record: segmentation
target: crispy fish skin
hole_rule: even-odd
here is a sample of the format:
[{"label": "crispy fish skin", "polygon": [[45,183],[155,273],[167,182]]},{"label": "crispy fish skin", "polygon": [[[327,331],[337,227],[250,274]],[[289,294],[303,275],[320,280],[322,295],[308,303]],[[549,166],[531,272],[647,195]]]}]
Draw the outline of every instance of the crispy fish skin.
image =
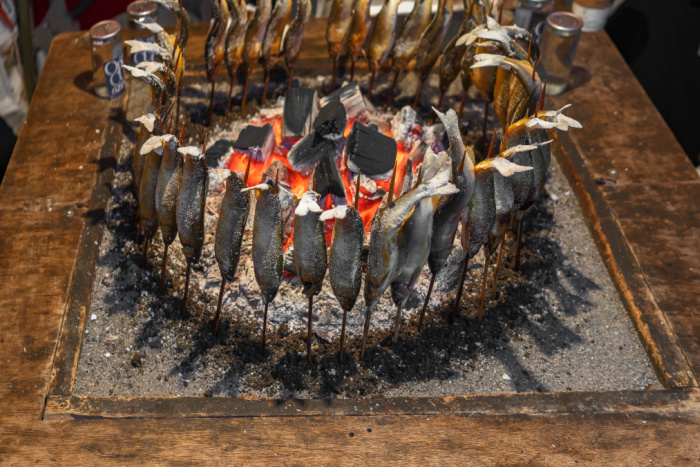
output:
[{"label": "crispy fish skin", "polygon": [[144,143],[154,135],[158,135],[162,130],[162,122],[159,116],[153,113],[148,113],[134,120],[140,123],[140,128],[135,147],[134,155],[132,159],[132,172],[134,179],[134,184],[138,193],[144,164],[145,157],[141,156],[141,148]]},{"label": "crispy fish skin", "polygon": [[144,143],[141,149],[141,153],[145,153],[144,167],[139,190],[139,204],[142,232],[146,238],[151,238],[156,232],[158,228],[158,220],[156,206],[156,198],[157,184],[164,144],[163,137],[159,136],[154,136]]},{"label": "crispy fish skin", "polygon": [[450,25],[454,4],[454,0],[440,0],[436,14],[428,27],[421,36],[416,56],[416,70],[421,81],[425,81],[443,50],[443,42]]},{"label": "crispy fish skin", "polygon": [[453,194],[457,191],[456,187],[448,182],[449,176],[449,170],[444,170],[430,180],[420,184],[398,198],[392,204],[388,202],[388,195],[383,200],[372,222],[367,271],[364,292],[365,305],[369,313],[373,310],[379,300],[396,276],[399,258],[399,250],[397,238],[397,230],[420,201],[433,196]]},{"label": "crispy fish skin", "polygon": [[184,156],[183,175],[180,189],[178,193],[176,217],[178,233],[183,253],[188,261],[197,262],[201,255],[204,238],[204,215],[206,199],[208,188],[208,171],[204,155],[194,146],[178,148],[178,153]]},{"label": "crispy fish skin", "polygon": [[450,143],[448,151],[451,159],[453,182],[460,191],[449,197],[436,209],[433,222],[433,231],[430,254],[428,262],[431,273],[437,274],[443,267],[452,250],[454,240],[460,221],[475,188],[474,157],[472,149],[464,146],[458,124],[458,118],[455,111],[450,109],[445,115],[434,109],[440,119],[444,124]]},{"label": "crispy fish skin", "polygon": [[223,197],[215,234],[215,255],[222,277],[228,282],[233,282],[240,257],[240,251],[246,223],[248,218],[250,204],[248,192],[240,192],[246,186],[243,180],[237,173],[233,172],[228,176],[226,183],[226,190]]},{"label": "crispy fish skin", "polygon": [[173,12],[180,22],[180,30],[179,47],[183,51],[188,41],[190,21],[189,16],[186,10],[180,6],[179,2],[170,0],[151,0],[158,4]]},{"label": "crispy fish skin", "polygon": [[293,4],[292,0],[277,0],[271,14],[271,18],[269,22],[263,43],[262,56],[263,64],[266,69],[272,68],[280,58],[282,41],[286,25],[289,23]]},{"label": "crispy fish skin", "polygon": [[284,48],[283,52],[287,66],[294,69],[299,54],[304,33],[311,17],[311,5],[310,0],[298,0],[297,5],[297,10],[296,15],[289,28],[284,38]]},{"label": "crispy fish skin", "polygon": [[463,251],[466,257],[473,258],[478,252],[482,245],[488,244],[489,239],[489,234],[495,222],[496,216],[496,205],[494,197],[493,178],[493,172],[484,170],[476,173],[474,190],[464,214],[460,238]]},{"label": "crispy fish skin", "polygon": [[342,50],[349,36],[351,29],[353,14],[353,0],[333,0],[331,3],[331,9],[327,23],[326,36],[330,57],[335,60],[339,57]]},{"label": "crispy fish skin", "polygon": [[238,67],[241,63],[243,54],[246,29],[248,18],[245,0],[229,0],[229,10],[231,22],[230,26],[227,31],[225,47],[225,63],[230,77],[235,77]]},{"label": "crispy fish skin", "polygon": [[371,19],[369,11],[371,0],[355,0],[353,7],[353,17],[352,24],[348,41],[348,52],[353,62],[356,61],[368,37],[371,26]]},{"label": "crispy fish skin", "polygon": [[403,70],[407,68],[409,63],[416,55],[422,35],[430,23],[432,0],[417,0],[412,11],[406,19],[396,39],[391,53],[392,57],[392,66],[394,69]]},{"label": "crispy fish skin", "polygon": [[253,17],[246,30],[244,46],[243,60],[248,70],[252,70],[258,62],[260,57],[265,34],[271,15],[271,0],[258,0],[256,9]]},{"label": "crispy fish skin", "polygon": [[259,192],[256,203],[253,233],[253,244],[252,253],[255,277],[261,292],[264,304],[272,302],[276,295],[282,280],[283,270],[283,222],[280,202],[277,191],[268,185],[268,188],[257,186]]},{"label": "crispy fish skin", "polygon": [[[439,72],[439,88],[442,93],[446,92],[449,87],[459,74],[462,69],[462,61],[468,46],[462,44],[457,46],[457,42],[461,36],[469,32],[474,27],[475,22],[471,17],[471,6],[468,0],[464,0],[464,12],[468,12],[464,18],[460,27],[460,31],[448,43],[445,47],[440,61]],[[471,84],[470,79],[468,84],[464,89],[466,92]]]},{"label": "crispy fish skin", "polygon": [[392,48],[396,34],[397,9],[402,0],[385,0],[381,10],[376,19],[375,26],[370,39],[367,56],[370,69],[374,70],[378,69],[388,56]]},{"label": "crispy fish skin", "polygon": [[294,251],[293,255],[298,277],[304,286],[303,295],[316,295],[321,291],[323,280],[326,274],[327,260],[326,247],[324,231],[324,224],[320,219],[322,209],[317,205],[318,194],[312,191],[308,191],[303,196],[295,211],[293,238]]},{"label": "crispy fish skin", "polygon": [[210,82],[214,82],[216,75],[222,70],[224,63],[225,47],[227,27],[229,20],[229,12],[227,0],[210,0],[213,20],[205,40],[205,60],[207,77]]},{"label": "crispy fish skin", "polygon": [[360,291],[362,274],[362,253],[365,231],[364,224],[358,210],[351,206],[339,206],[322,214],[320,219],[325,220],[335,217],[335,221],[329,255],[328,271],[332,290],[341,307],[346,311],[350,311],[354,306]]},{"label": "crispy fish skin", "polygon": [[172,243],[177,235],[177,198],[183,175],[183,157],[176,151],[179,147],[179,142],[173,137],[164,142],[163,153],[158,178],[156,193],[156,211],[164,243],[168,244]]}]

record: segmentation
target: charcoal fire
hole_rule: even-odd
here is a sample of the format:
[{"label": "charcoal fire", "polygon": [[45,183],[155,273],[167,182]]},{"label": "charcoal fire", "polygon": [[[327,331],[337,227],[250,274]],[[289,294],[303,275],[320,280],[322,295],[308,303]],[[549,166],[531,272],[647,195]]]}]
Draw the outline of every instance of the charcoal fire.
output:
[{"label": "charcoal fire", "polygon": [[262,126],[250,125],[241,130],[237,139],[232,144],[233,149],[240,153],[244,153],[249,157],[259,162],[267,164],[275,148],[275,137],[272,125],[268,123]]},{"label": "charcoal fire", "polygon": [[287,93],[285,97],[282,121],[282,129],[281,134],[282,138],[301,137],[308,135],[311,130],[318,111],[318,94],[316,90],[305,88],[291,88]]},{"label": "charcoal fire", "polygon": [[355,173],[359,171],[368,176],[373,178],[386,179],[391,175],[391,171],[395,164],[397,151],[397,144],[395,140],[381,133],[375,129],[357,122],[354,122],[351,132],[346,141],[346,152],[348,163],[348,167]]},{"label": "charcoal fire", "polygon": [[288,154],[287,158],[292,168],[304,177],[310,176],[318,163],[327,155],[336,160],[339,155],[336,143],[333,141],[323,137],[312,131],[297,143]]},{"label": "charcoal fire", "polygon": [[352,81],[333,92],[320,99],[320,105],[325,106],[334,99],[338,98],[345,108],[348,120],[353,120],[361,114],[366,111],[365,103],[357,81]]}]

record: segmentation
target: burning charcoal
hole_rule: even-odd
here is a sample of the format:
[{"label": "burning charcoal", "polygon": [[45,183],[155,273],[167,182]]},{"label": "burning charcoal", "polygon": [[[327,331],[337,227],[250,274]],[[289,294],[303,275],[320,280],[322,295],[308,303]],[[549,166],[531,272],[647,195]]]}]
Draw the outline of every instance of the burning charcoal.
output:
[{"label": "burning charcoal", "polygon": [[365,103],[359,88],[357,81],[352,81],[326,96],[320,100],[320,105],[324,106],[334,99],[339,98],[346,111],[348,119],[352,119],[363,113],[366,109]]},{"label": "burning charcoal", "polygon": [[291,88],[286,95],[284,103],[284,109],[282,121],[282,138],[295,137],[303,137],[309,134],[312,128],[312,123],[316,117],[318,105],[318,95],[316,91],[312,89],[302,88]]},{"label": "burning charcoal", "polygon": [[233,142],[232,147],[240,152],[244,152],[255,160],[267,163],[274,149],[276,142],[272,125],[269,123],[263,126],[259,126],[249,125],[241,130],[237,140]]},{"label": "burning charcoal", "polygon": [[412,147],[414,143],[420,139],[424,122],[418,113],[410,106],[404,106],[394,117],[392,121],[392,135],[399,145],[403,145],[404,149]]},{"label": "burning charcoal", "polygon": [[421,140],[429,146],[437,154],[446,150],[449,146],[449,140],[443,124],[441,123],[436,123],[424,129]]},{"label": "burning charcoal", "polygon": [[329,194],[330,194],[336,197],[345,198],[346,194],[340,173],[335,161],[331,157],[330,155],[325,155],[315,169],[314,174],[315,190],[322,198]]},{"label": "burning charcoal", "polygon": [[422,164],[426,150],[427,150],[428,146],[425,142],[421,141],[414,146],[409,155],[414,164]]},{"label": "burning charcoal", "polygon": [[206,149],[205,158],[208,166],[214,168],[219,167],[219,161],[228,153],[231,148],[231,141],[223,139],[221,139]]},{"label": "burning charcoal", "polygon": [[346,141],[346,147],[348,162],[348,167],[354,172],[361,170],[362,174],[374,178],[385,179],[390,176],[396,159],[397,149],[396,140],[355,121],[353,125],[352,130]]},{"label": "burning charcoal", "polygon": [[284,187],[288,189],[290,188],[289,177],[289,169],[281,162],[277,160],[271,164],[265,172],[262,177],[261,183],[265,183],[269,180],[277,180]]},{"label": "burning charcoal", "polygon": [[343,136],[345,128],[347,124],[347,116],[346,111],[339,98],[335,98],[322,107],[319,111],[313,123],[314,131],[320,136],[333,140],[339,139]]},{"label": "burning charcoal", "polygon": [[386,193],[384,189],[378,186],[376,182],[362,173],[360,176],[360,183],[361,189],[360,196],[366,199],[371,200],[375,200],[382,199]]},{"label": "burning charcoal", "polygon": [[313,171],[320,160],[328,153],[334,160],[337,156],[337,148],[335,142],[322,137],[313,131],[305,137],[294,145],[294,146],[289,152],[287,157],[289,162],[294,170],[304,176],[309,176]]}]

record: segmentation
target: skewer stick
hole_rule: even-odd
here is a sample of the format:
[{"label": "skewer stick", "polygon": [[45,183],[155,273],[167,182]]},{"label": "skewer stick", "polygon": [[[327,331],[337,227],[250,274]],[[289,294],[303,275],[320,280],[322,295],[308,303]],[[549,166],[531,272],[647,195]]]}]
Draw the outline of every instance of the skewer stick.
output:
[{"label": "skewer stick", "polygon": [[309,295],[308,321],[307,338],[307,361],[310,362],[311,360],[311,351],[312,329],[312,317],[313,299],[313,295]]},{"label": "skewer stick", "polygon": [[176,114],[178,115],[181,113],[179,113],[181,94],[181,90],[178,86],[177,95],[176,110]]},{"label": "skewer stick", "polygon": [[401,313],[403,302],[400,302],[397,308],[397,310],[395,322],[395,328],[393,337],[392,341],[393,343],[397,343],[398,339]]},{"label": "skewer stick", "polygon": [[537,63],[537,61],[535,61],[532,66],[532,71],[531,80],[534,80],[535,78]]},{"label": "skewer stick", "polygon": [[190,278],[192,261],[188,258],[187,260],[186,275],[184,295],[183,298],[182,317],[184,320],[187,316],[187,311],[188,295]]},{"label": "skewer stick", "polygon": [[434,272],[431,276],[429,287],[425,300],[420,316],[418,324],[418,331],[421,332],[427,307],[428,305],[433,288],[436,276]]},{"label": "skewer stick", "polygon": [[364,357],[366,345],[367,336],[368,334],[371,316],[372,311],[368,308],[367,307],[366,313],[366,317],[364,326],[362,343],[361,348],[360,359],[362,360]]},{"label": "skewer stick", "polygon": [[244,111],[247,97],[247,93],[250,74],[249,70],[246,70],[246,75],[243,93],[241,108],[241,113],[245,112]]},{"label": "skewer stick", "polygon": [[393,203],[394,192],[395,186],[396,174],[397,162],[395,162],[394,168],[392,172],[392,176],[390,185],[388,203],[390,205],[394,204]]},{"label": "skewer stick", "polygon": [[222,297],[223,299],[226,283],[225,277],[222,277],[220,289],[215,316],[214,318],[212,335],[216,336],[219,321],[222,303]]},{"label": "skewer stick", "polygon": [[294,67],[289,67],[288,90],[291,89],[293,78],[294,71]]},{"label": "skewer stick", "polygon": [[261,353],[264,352],[266,345],[266,323],[267,319],[268,307],[269,304],[266,300],[264,310],[264,316],[262,332],[262,336]]},{"label": "skewer stick", "polygon": [[441,89],[437,106],[438,110],[441,109],[445,95],[445,91]]},{"label": "skewer stick", "polygon": [[351,57],[351,61],[350,78],[350,82],[352,82],[354,78],[354,74],[355,68],[356,59],[353,55],[353,57]]},{"label": "skewer stick", "polygon": [[140,267],[143,268],[145,267],[147,262],[147,258],[148,248],[151,237],[149,236],[145,236],[145,239],[141,263]]},{"label": "skewer stick", "polygon": [[372,100],[372,91],[376,75],[376,69],[377,68],[373,69],[370,78],[370,80],[367,95],[368,99]]},{"label": "skewer stick", "polygon": [[387,96],[386,107],[390,107],[393,101],[393,96],[400,72],[401,71],[397,69],[394,74],[391,86],[389,90],[389,92]]},{"label": "skewer stick", "polygon": [[183,141],[185,128],[186,118],[184,115],[181,126],[179,141],[178,139],[180,145],[184,144]]},{"label": "skewer stick", "polygon": [[229,84],[229,91],[226,110],[226,116],[228,116],[228,111],[229,113],[232,103],[233,91],[234,81],[234,77],[230,77]]},{"label": "skewer stick", "polygon": [[216,81],[212,81],[210,96],[210,100],[208,117],[208,121],[207,126],[210,126],[212,122],[212,115],[214,99]]},{"label": "skewer stick", "polygon": [[161,275],[159,291],[159,295],[162,295],[164,291],[166,280],[166,275],[165,277],[168,255],[169,243],[164,241],[164,250],[162,263],[161,270]]},{"label": "skewer stick", "polygon": [[339,360],[342,361],[344,352],[344,344],[345,334],[346,322],[347,314],[348,310],[344,308],[343,311],[343,316],[341,332],[340,341]]},{"label": "skewer stick", "polygon": [[336,87],[336,77],[338,65],[339,57],[339,55],[336,55],[333,59],[332,72],[331,91],[335,91]]},{"label": "skewer stick", "polygon": [[502,24],[502,17],[505,4],[505,0],[503,0],[501,3],[499,10],[498,21],[499,24]]},{"label": "skewer stick", "polygon": [[496,287],[498,279],[498,274],[502,256],[503,254],[505,240],[505,236],[501,241],[499,248],[496,265],[494,273],[493,281],[492,286],[492,299],[496,299]]},{"label": "skewer stick", "polygon": [[264,71],[265,75],[265,78],[264,87],[261,99],[261,107],[264,106],[268,89],[270,73],[270,71],[266,66]]},{"label": "skewer stick", "polygon": [[517,219],[517,229],[516,252],[514,266],[514,271],[518,272],[520,265],[520,260],[522,244],[522,219]]},{"label": "skewer stick", "polygon": [[527,62],[529,63],[531,59],[532,43],[532,35],[528,44],[528,49]]},{"label": "skewer stick", "polygon": [[485,289],[486,285],[486,281],[490,259],[490,255],[486,256],[482,277],[482,282],[481,286],[480,299],[477,317],[477,322],[482,323],[484,301]]},{"label": "skewer stick", "polygon": [[419,87],[414,100],[413,105],[414,110],[418,107],[423,88],[425,81],[426,80],[420,80]]},{"label": "skewer stick", "polygon": [[491,139],[491,140],[488,152],[486,156],[487,159],[491,157],[492,153],[493,153],[494,145],[496,138],[497,131],[495,128]]},{"label": "skewer stick", "polygon": [[248,162],[246,167],[246,171],[244,175],[244,185],[247,186],[250,170],[251,165],[252,157],[249,156],[248,158]]},{"label": "skewer stick", "polygon": [[537,108],[535,112],[535,116],[537,115],[536,114],[544,109],[544,105],[546,89],[547,81],[546,78],[543,84],[541,95],[538,103]]},{"label": "skewer stick", "polygon": [[458,118],[461,118],[463,111],[468,95],[468,91],[466,89],[463,94],[463,96],[460,102],[458,110]]},{"label": "skewer stick", "polygon": [[452,324],[456,318],[461,307],[460,306],[461,296],[463,292],[464,281],[465,281],[468,269],[469,259],[467,255],[463,261],[462,270],[460,276],[456,298],[453,307],[452,311],[449,318],[449,323]]}]

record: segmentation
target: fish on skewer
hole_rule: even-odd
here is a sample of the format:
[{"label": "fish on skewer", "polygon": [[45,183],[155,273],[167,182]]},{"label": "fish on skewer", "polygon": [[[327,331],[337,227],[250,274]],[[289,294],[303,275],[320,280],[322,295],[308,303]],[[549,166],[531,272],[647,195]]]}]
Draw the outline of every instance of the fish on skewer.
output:
[{"label": "fish on skewer", "polygon": [[[463,58],[467,49],[465,44],[456,45],[459,38],[470,31],[476,24],[472,18],[472,14],[474,7],[474,3],[470,4],[470,0],[464,0],[464,11],[467,12],[463,20],[457,35],[451,39],[445,47],[440,61],[439,72],[439,83],[440,95],[437,106],[438,110],[441,108],[444,97],[449,87],[461,72]],[[463,101],[459,107],[463,107],[466,96],[471,83],[470,78],[467,83],[463,82]],[[461,115],[461,110],[457,115]],[[467,84],[465,88],[464,84]]]},{"label": "fish on skewer", "polygon": [[293,241],[294,250],[293,254],[297,275],[303,285],[303,294],[309,297],[307,344],[307,361],[311,361],[312,319],[313,297],[320,292],[326,272],[327,260],[324,225],[320,218],[323,209],[316,203],[321,195],[311,190],[303,194],[301,199],[295,210],[294,220]]},{"label": "fish on skewer", "polygon": [[[189,16],[185,8],[183,8],[180,2],[169,0],[151,0],[154,2],[164,7],[176,15],[179,24],[178,29],[180,32],[178,43],[179,48],[183,51],[188,41],[190,21]],[[174,35],[170,37],[174,39]],[[155,24],[154,22],[149,24]]]},{"label": "fish on skewer", "polygon": [[271,16],[271,0],[258,0],[255,12],[246,29],[243,57],[243,61],[245,65],[245,70],[246,76],[245,81],[241,108],[241,112],[244,112],[247,96],[247,92],[250,75],[260,58],[261,53],[266,30]]},{"label": "fish on skewer", "polygon": [[397,234],[398,229],[418,203],[425,198],[450,195],[458,192],[457,188],[449,182],[450,174],[450,169],[444,169],[434,177],[418,185],[395,200],[393,198],[395,171],[392,177],[391,188],[383,200],[372,222],[367,271],[364,290],[365,308],[366,312],[361,353],[363,359],[372,312],[379,300],[396,276],[399,257]]},{"label": "fish on skewer", "polygon": [[420,39],[416,57],[416,70],[419,76],[419,87],[414,100],[413,107],[416,108],[420,102],[420,98],[424,84],[437,60],[443,50],[443,43],[451,22],[454,5],[454,0],[439,0],[438,9],[428,28],[424,31]]},{"label": "fish on skewer", "polygon": [[415,58],[417,53],[422,34],[430,24],[432,0],[417,0],[414,4],[413,10],[406,18],[399,33],[396,38],[391,52],[392,64],[394,75],[387,99],[387,105],[388,107],[393,99],[393,94],[400,72],[407,69],[410,61]]},{"label": "fish on skewer", "polygon": [[222,301],[226,284],[234,281],[236,272],[240,257],[240,251],[245,227],[248,217],[250,205],[249,193],[241,191],[246,187],[252,158],[248,158],[248,163],[244,177],[240,177],[236,172],[231,172],[226,179],[226,188],[221,205],[215,235],[215,244],[214,249],[216,258],[222,278],[217,307],[214,319],[212,334],[216,335],[221,309]]},{"label": "fish on skewer", "polygon": [[143,144],[140,151],[144,159],[144,165],[138,192],[139,196],[139,208],[141,221],[140,226],[142,233],[145,238],[145,243],[142,260],[142,267],[145,266],[148,248],[151,239],[157,231],[159,226],[156,204],[156,198],[158,179],[161,166],[161,162],[166,144],[177,141],[173,135],[168,134],[161,136],[153,136]]},{"label": "fish on skewer", "polygon": [[227,113],[230,108],[233,92],[233,86],[238,68],[242,62],[246,29],[248,18],[246,3],[244,0],[228,0],[229,4],[229,14],[231,23],[226,35],[225,52],[224,59],[229,77],[229,94],[227,104]]},{"label": "fish on skewer", "polygon": [[227,31],[230,22],[229,13],[229,8],[227,0],[210,0],[212,16],[212,21],[205,40],[205,61],[207,78],[211,85],[209,109],[207,127],[211,124],[212,111],[213,107],[216,81],[216,75],[224,68],[224,62]]},{"label": "fish on skewer", "polygon": [[278,191],[279,187],[277,180],[269,181],[240,191],[245,192],[254,190],[257,194],[254,222],[252,256],[256,281],[260,289],[264,307],[264,311],[262,335],[262,351],[264,351],[266,343],[266,327],[268,306],[275,298],[282,280],[283,272],[283,221]]},{"label": "fish on skewer", "polygon": [[323,222],[331,219],[335,219],[329,255],[328,269],[332,291],[343,309],[343,319],[340,340],[339,360],[343,359],[345,331],[347,314],[354,306],[361,288],[362,266],[362,254],[365,231],[363,220],[358,210],[360,173],[358,172],[355,195],[354,206],[343,205],[323,212],[319,219]]},{"label": "fish on skewer", "polygon": [[370,10],[371,0],[355,0],[353,6],[353,17],[351,29],[349,37],[347,50],[351,60],[350,81],[353,81],[355,66],[357,60],[369,35],[371,24]]},{"label": "fish on skewer", "polygon": [[[171,98],[177,94],[177,90],[175,86],[175,80],[172,71],[168,68],[166,64],[155,62],[142,62],[137,66],[123,65],[123,68],[131,73],[133,77],[140,79],[149,85],[151,93],[151,100],[147,108],[148,112],[155,110],[161,96],[169,103]],[[170,76],[170,79],[163,79],[165,75]]]},{"label": "fish on skewer", "polygon": [[392,49],[396,33],[397,11],[401,0],[385,0],[383,5],[376,19],[375,25],[369,43],[367,57],[369,67],[371,71],[371,75],[367,95],[370,100],[372,96],[372,91],[377,71],[388,56]]},{"label": "fish on skewer", "polygon": [[351,32],[353,16],[353,0],[332,0],[331,5],[331,10],[328,19],[326,33],[326,38],[330,56],[333,62],[332,75],[331,90],[335,90],[337,69],[340,56]]},{"label": "fish on skewer", "polygon": [[[406,221],[402,224],[397,233],[397,239],[399,254],[397,272],[391,284],[391,296],[397,308],[395,328],[393,342],[397,342],[398,336],[401,311],[417,282],[430,254],[435,210],[438,203],[438,197],[432,197],[421,200],[415,207]],[[440,169],[450,163],[448,154],[444,151],[437,155],[428,147],[421,167],[421,171],[417,184],[430,179],[438,173]]]},{"label": "fish on skewer", "polygon": [[262,55],[261,59],[264,71],[265,79],[264,89],[261,100],[261,106],[264,106],[268,88],[270,71],[280,59],[283,36],[286,27],[290,20],[293,4],[293,0],[277,0],[271,16],[263,42]]},{"label": "fish on skewer", "polygon": [[178,152],[184,133],[185,119],[183,118],[179,139],[171,138],[164,142],[160,168],[158,177],[155,200],[156,213],[164,245],[164,250],[161,271],[160,293],[162,294],[165,284],[165,274],[168,256],[169,245],[174,241],[177,235],[177,199],[183,175],[183,158]]},{"label": "fish on skewer", "polygon": [[436,276],[442,269],[452,250],[456,233],[463,213],[473,193],[475,181],[474,174],[474,154],[472,148],[464,146],[459,128],[457,113],[451,109],[445,114],[433,109],[444,125],[450,144],[448,151],[451,160],[452,182],[456,185],[458,192],[443,201],[437,208],[434,215],[430,254],[428,260],[431,276],[431,280],[418,323],[418,331],[422,329],[424,318],[430,299]]},{"label": "fish on skewer", "polygon": [[204,217],[206,200],[208,188],[208,170],[204,155],[206,150],[206,136],[202,152],[195,146],[180,147],[177,151],[184,158],[182,179],[176,203],[176,219],[178,234],[187,265],[182,314],[186,317],[189,288],[189,281],[192,264],[197,262],[201,255],[204,239]]},{"label": "fish on skewer", "polygon": [[288,70],[289,75],[288,82],[288,89],[291,88],[294,70],[299,54],[304,33],[307,26],[310,20],[312,7],[309,0],[297,0],[296,15],[293,21],[292,21],[284,38],[284,42],[283,53]]},{"label": "fish on skewer", "polygon": [[143,171],[144,159],[141,155],[141,148],[143,144],[153,136],[162,134],[163,130],[163,121],[158,112],[143,115],[134,120],[140,123],[140,128],[136,141],[134,155],[132,159],[132,173],[134,178],[134,182],[137,192],[140,186],[141,176]]}]

